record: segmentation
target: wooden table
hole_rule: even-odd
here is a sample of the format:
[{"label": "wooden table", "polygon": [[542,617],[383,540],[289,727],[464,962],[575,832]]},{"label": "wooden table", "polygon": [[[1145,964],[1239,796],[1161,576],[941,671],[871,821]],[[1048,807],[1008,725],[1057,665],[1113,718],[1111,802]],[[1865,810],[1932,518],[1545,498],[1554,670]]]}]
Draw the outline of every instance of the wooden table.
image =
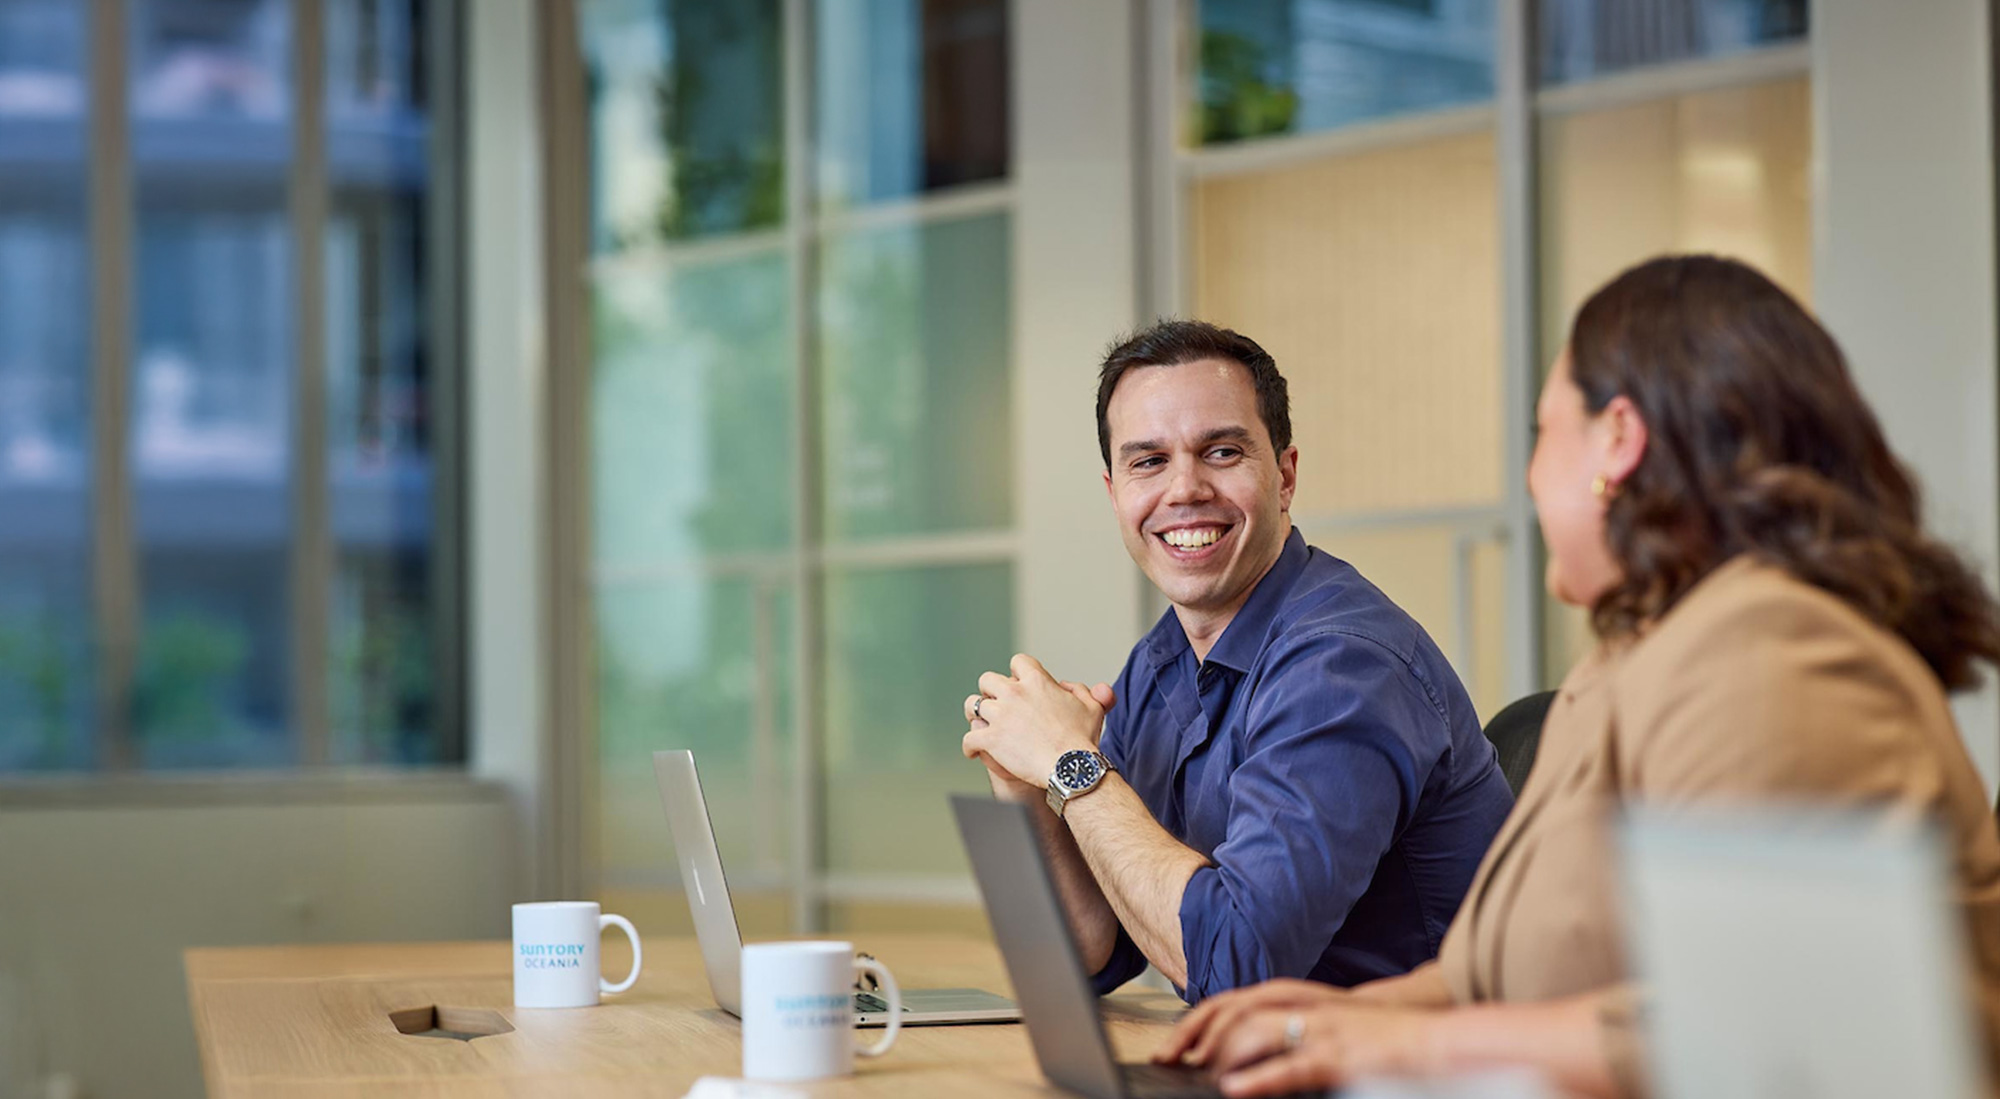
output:
[{"label": "wooden table", "polygon": [[[740,1074],[740,1024],[714,1005],[693,939],[647,939],[644,972],[633,990],[586,1009],[517,1009],[512,1006],[509,944],[499,942],[189,949],[185,955],[191,1007],[210,1096],[332,1097],[384,1093],[417,1096],[682,1096],[699,1076]],[[796,1086],[816,1096],[1001,1096],[1060,1094],[1042,1079],[1021,1024],[905,1028],[895,1048],[882,1059],[861,1061],[854,1077]],[[857,944],[885,962],[906,986],[977,986],[1012,995],[996,950],[989,941],[904,935],[865,938]],[[1107,1000],[1107,1027],[1120,1059],[1141,1059],[1164,1035],[1181,1004],[1169,993],[1123,992]],[[390,1013],[433,1006],[472,1009],[511,1025],[513,1031],[464,1041],[402,1034]],[[625,973],[630,949],[615,935],[603,941],[606,973]]]}]

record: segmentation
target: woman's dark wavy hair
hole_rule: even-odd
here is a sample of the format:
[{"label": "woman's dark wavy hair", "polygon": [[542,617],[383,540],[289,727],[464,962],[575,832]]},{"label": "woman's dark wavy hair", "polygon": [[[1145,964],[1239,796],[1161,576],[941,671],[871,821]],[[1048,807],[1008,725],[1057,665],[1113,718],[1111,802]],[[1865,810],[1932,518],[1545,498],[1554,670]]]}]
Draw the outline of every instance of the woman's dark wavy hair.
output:
[{"label": "woman's dark wavy hair", "polygon": [[1607,537],[1624,579],[1595,603],[1591,619],[1601,637],[1627,636],[1667,611],[1711,569],[1746,552],[1838,597],[1911,644],[1950,690],[1976,685],[1975,663],[2000,660],[2000,609],[1976,573],[1957,553],[1922,532],[1919,489],[1892,453],[1831,336],[1783,290],[1748,265],[1712,256],[1669,256],[1632,267],[1594,294],[1577,315],[1569,342],[1572,374],[1592,414],[1621,394],[1636,406],[1649,431],[1644,457],[1607,506]]}]

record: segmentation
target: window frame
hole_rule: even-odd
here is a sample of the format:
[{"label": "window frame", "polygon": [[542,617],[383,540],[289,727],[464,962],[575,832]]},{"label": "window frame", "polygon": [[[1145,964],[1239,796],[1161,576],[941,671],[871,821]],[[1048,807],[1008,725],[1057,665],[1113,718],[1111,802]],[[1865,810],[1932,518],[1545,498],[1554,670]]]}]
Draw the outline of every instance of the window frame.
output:
[{"label": "window frame", "polygon": [[462,282],[465,45],[459,0],[428,0],[425,13],[428,184],[423,202],[431,477],[430,614],[434,728],[439,765],[334,764],[328,660],[336,550],[331,523],[327,410],[325,235],[330,216],[325,0],[287,0],[290,152],[284,189],[292,293],[290,448],[286,498],[293,510],[286,585],[287,733],[297,748],[297,762],[280,769],[223,767],[150,769],[140,766],[132,711],[143,612],[130,433],[139,226],[131,91],[134,0],[91,0],[82,11],[87,97],[85,231],[89,270],[89,597],[95,659],[92,695],[94,766],[81,771],[0,772],[0,790],[53,804],[149,803],[170,788],[175,803],[255,801],[264,787],[315,788],[335,775],[365,801],[378,785],[398,798],[470,782],[465,693],[465,621],[464,288]]},{"label": "window frame", "polygon": [[[818,457],[822,449],[821,252],[829,244],[853,235],[1003,214],[1018,213],[1018,145],[1010,150],[1008,174],[998,179],[946,185],[904,196],[829,206],[816,191],[816,0],[781,0],[785,187],[783,223],[677,242],[653,242],[606,256],[592,254],[587,169],[551,171],[549,271],[579,273],[551,295],[550,360],[564,364],[550,401],[551,480],[558,485],[549,551],[555,596],[549,607],[558,647],[552,661],[555,728],[575,731],[555,748],[557,802],[567,866],[562,877],[587,894],[601,888],[679,888],[671,866],[653,874],[600,881],[595,602],[618,585],[669,576],[748,577],[763,596],[788,595],[792,602],[789,691],[796,700],[818,697],[825,678],[825,584],[830,572],[988,564],[1021,565],[1019,514],[983,529],[832,539],[826,536]],[[591,545],[590,395],[595,362],[588,324],[588,303],[599,278],[731,262],[762,255],[784,255],[790,275],[789,341],[793,374],[792,545],[780,550],[689,554],[686,558],[605,567]],[[923,874],[880,875],[835,871],[826,864],[825,717],[815,705],[793,705],[789,728],[787,866],[733,869],[739,887],[786,890],[795,928],[824,928],[831,905],[852,901],[973,903],[971,882]],[[584,0],[545,0],[548,84],[544,100],[553,118],[586,117],[585,62],[576,25]],[[588,126],[552,127],[546,149],[550,164],[590,164]],[[776,728],[753,731],[753,739],[776,738]]]}]

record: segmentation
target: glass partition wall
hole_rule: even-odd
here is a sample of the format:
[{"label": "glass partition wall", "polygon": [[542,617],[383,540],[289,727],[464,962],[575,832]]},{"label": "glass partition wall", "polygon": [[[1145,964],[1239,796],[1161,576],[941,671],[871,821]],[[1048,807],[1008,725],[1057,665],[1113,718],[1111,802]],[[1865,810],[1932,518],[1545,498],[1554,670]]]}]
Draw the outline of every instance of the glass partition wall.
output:
[{"label": "glass partition wall", "polygon": [[1007,5],[1001,0],[930,0],[884,3],[582,1],[575,6],[588,82],[590,130],[588,454],[592,497],[589,560],[595,754],[586,822],[602,890],[658,927],[686,921],[649,761],[652,750],[692,747],[744,924],[754,931],[849,919],[849,909],[970,896],[941,790],[984,787],[958,750],[957,704],[982,670],[1004,666],[1012,651],[1014,528],[1009,384],[1011,308]]},{"label": "glass partition wall", "polygon": [[91,389],[91,265],[89,243],[89,21],[83,4],[0,2],[0,507],[10,519],[0,530],[0,728],[0,770],[84,770],[96,765],[97,680],[89,656],[95,640],[90,552],[94,503],[90,475],[95,422]]},{"label": "glass partition wall", "polygon": [[[563,484],[588,491],[580,713],[591,748],[580,766],[585,882],[656,927],[685,927],[685,911],[647,756],[661,747],[695,747],[746,930],[757,933],[978,921],[943,795],[985,788],[980,770],[958,756],[959,704],[979,670],[1001,667],[1017,642],[1022,517],[1041,505],[1017,483],[1019,446],[1046,422],[1088,430],[1084,411],[1018,407],[1017,303],[1063,273],[1030,269],[1014,239],[1035,201],[1014,158],[1038,136],[1013,128],[1035,6],[992,0],[574,0],[589,151],[585,337],[576,371],[584,451]],[[1752,259],[1802,295],[1811,292],[1804,0],[1159,0],[1127,8],[1134,97],[1128,140],[1072,153],[1131,163],[1132,203],[1100,214],[1131,223],[1138,301],[1101,321],[1105,339],[1151,315],[1193,315],[1239,328],[1270,348],[1291,381],[1301,481],[1293,518],[1311,541],[1354,563],[1427,626],[1464,678],[1482,716],[1559,679],[1589,634],[1542,595],[1539,541],[1524,482],[1535,393],[1580,296],[1628,263],[1667,249],[1710,249]]]},{"label": "glass partition wall", "polygon": [[0,0],[0,509],[0,773],[462,764],[465,750],[459,707],[455,417],[456,5],[446,0]]}]

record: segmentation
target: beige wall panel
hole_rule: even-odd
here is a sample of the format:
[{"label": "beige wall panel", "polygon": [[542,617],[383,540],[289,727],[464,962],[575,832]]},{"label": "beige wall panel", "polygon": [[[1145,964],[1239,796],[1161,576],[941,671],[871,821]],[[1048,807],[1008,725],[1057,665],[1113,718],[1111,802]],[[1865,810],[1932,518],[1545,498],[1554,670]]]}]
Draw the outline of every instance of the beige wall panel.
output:
[{"label": "beige wall panel", "polygon": [[1637,259],[1671,249],[1676,236],[1676,141],[1672,101],[1660,101],[1622,109],[1546,120],[1542,130],[1541,218],[1542,238],[1542,344],[1544,368],[1564,339],[1574,312],[1588,293]]},{"label": "beige wall panel", "polygon": [[1272,352],[1290,382],[1295,440],[1302,456],[1297,512],[1313,514],[1498,503],[1502,495],[1497,201],[1493,140],[1489,134],[1473,134],[1201,182],[1191,189],[1195,314],[1245,332]]},{"label": "beige wall panel", "polygon": [[1811,302],[1810,89],[1805,78],[1687,95],[1617,109],[1547,118],[1542,127],[1541,209],[1544,285],[1543,343],[1550,359],[1563,339],[1574,312],[1590,292],[1633,263],[1661,253],[1703,251],[1733,256],[1754,264],[1803,300]]},{"label": "beige wall panel", "polygon": [[1758,87],[1726,90],[1685,97],[1677,109],[1685,148],[1679,166],[1682,235],[1676,246],[1687,251],[1710,251],[1735,256],[1757,266],[1802,301],[1812,301],[1810,87],[1802,78]]}]

